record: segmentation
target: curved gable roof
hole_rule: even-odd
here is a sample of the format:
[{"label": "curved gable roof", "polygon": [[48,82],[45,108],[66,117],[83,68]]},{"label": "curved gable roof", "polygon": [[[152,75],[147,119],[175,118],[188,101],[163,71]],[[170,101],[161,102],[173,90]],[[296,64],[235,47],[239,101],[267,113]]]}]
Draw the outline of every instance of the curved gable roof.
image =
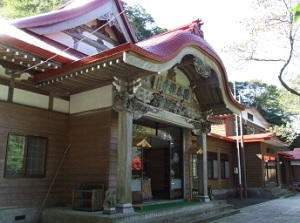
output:
[{"label": "curved gable roof", "polygon": [[[64,82],[68,84],[72,84],[69,77],[76,78],[80,75],[73,75],[79,72],[81,77],[85,75],[90,76],[91,69],[94,76],[98,76],[105,75],[103,81],[112,82],[114,76],[127,80],[150,75],[154,73],[165,71],[175,66],[180,66],[180,69],[187,73],[190,82],[195,87],[194,91],[198,100],[202,107],[203,111],[214,110],[214,114],[234,113],[238,113],[245,108],[233,98],[229,88],[226,71],[220,58],[209,44],[202,37],[203,35],[200,28],[201,24],[201,20],[197,20],[183,28],[179,28],[151,38],[136,44],[124,44],[103,52],[74,62],[66,65],[61,68],[36,75],[34,80],[47,88],[47,85],[55,84],[55,80],[59,79],[59,87]],[[200,74],[195,71],[194,58],[199,58],[213,71],[210,78],[205,78]],[[96,68],[99,69],[104,73],[95,72]],[[90,84],[96,84],[92,79]],[[118,70],[117,65],[120,66],[121,70]],[[64,81],[65,76],[69,81]],[[111,63],[111,67],[106,65]],[[103,64],[103,70],[101,64]]]},{"label": "curved gable roof", "polygon": [[32,28],[42,26],[50,25],[61,22],[65,22],[67,21],[86,14],[94,10],[99,7],[103,6],[106,3],[110,1],[108,0],[84,0],[86,1],[78,0],[73,0],[68,2],[64,5],[60,7],[56,10],[46,13],[24,18],[18,19],[10,23],[18,28]]},{"label": "curved gable roof", "polygon": [[115,4],[117,11],[118,9],[119,16],[115,15],[115,19],[121,19],[132,43],[138,41],[133,31],[125,14],[122,4],[120,0],[71,0],[56,10],[46,13],[34,16],[24,18],[16,20],[11,22],[11,24],[18,28],[30,30],[40,35],[47,34],[47,32],[53,32],[60,31],[64,29],[72,28],[83,24],[95,19],[99,18],[99,10],[103,9],[107,10],[111,10],[112,6],[111,4]]}]

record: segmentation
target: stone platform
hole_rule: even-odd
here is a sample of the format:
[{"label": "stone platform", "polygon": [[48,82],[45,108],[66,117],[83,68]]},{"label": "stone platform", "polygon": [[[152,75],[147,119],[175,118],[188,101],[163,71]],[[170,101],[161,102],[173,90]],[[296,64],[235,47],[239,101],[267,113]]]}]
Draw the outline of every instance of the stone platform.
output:
[{"label": "stone platform", "polygon": [[163,208],[159,210],[151,211],[141,211],[128,214],[120,214],[106,215],[101,211],[94,212],[78,211],[73,210],[69,207],[49,208],[44,209],[40,219],[40,223],[88,223],[141,223],[139,222],[147,223],[151,223],[168,222],[177,223],[198,222],[202,220],[215,219],[220,218],[224,216],[231,215],[239,212],[239,210],[234,210],[231,205],[222,200],[223,201],[214,201],[202,203],[201,202],[191,205],[183,205],[179,207],[167,208]]}]

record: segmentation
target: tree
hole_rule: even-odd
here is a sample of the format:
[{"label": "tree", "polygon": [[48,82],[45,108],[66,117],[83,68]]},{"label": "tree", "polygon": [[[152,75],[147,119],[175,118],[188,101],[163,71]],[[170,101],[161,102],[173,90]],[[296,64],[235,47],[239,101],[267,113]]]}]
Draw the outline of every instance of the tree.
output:
[{"label": "tree", "polygon": [[[255,107],[264,117],[270,124],[277,125],[283,125],[287,121],[289,121],[289,118],[285,116],[284,110],[279,106],[279,100],[280,92],[277,86],[273,85],[269,85],[265,83],[263,83],[259,80],[252,80],[248,82],[235,82],[236,94],[240,96],[241,102],[243,104],[247,107]],[[232,89],[234,84],[231,83]]]},{"label": "tree", "polygon": [[[254,0],[253,7],[256,7],[256,14],[251,18],[247,18],[243,23],[248,33],[248,39],[238,44],[236,43],[226,48],[227,52],[230,53],[237,54],[238,60],[246,62],[267,62],[279,64],[278,67],[278,78],[282,86],[291,93],[300,97],[300,91],[290,85],[300,77],[295,74],[300,73],[297,66],[299,59],[299,24],[293,23],[294,19],[294,15],[291,9],[295,6],[298,1],[294,0],[280,0],[276,1],[270,0]],[[275,39],[276,42],[272,44],[271,39]]]},{"label": "tree", "polygon": [[8,19],[13,19],[30,16],[48,12],[53,10],[57,8],[68,1],[69,0],[0,0],[0,7],[1,5],[0,12],[1,16]]},{"label": "tree", "polygon": [[167,29],[158,27],[155,22],[152,16],[146,12],[146,11],[142,6],[138,4],[133,6],[128,6],[124,1],[123,3],[124,7],[126,10],[126,14],[128,18],[130,23],[133,28],[138,39],[138,40],[142,40],[158,34],[167,31]]},{"label": "tree", "polygon": [[[300,98],[295,95],[290,93],[290,92],[283,90],[285,89],[280,89],[280,95],[279,99],[280,107],[291,117],[295,117],[300,116]],[[300,74],[298,75],[297,75],[294,82],[292,84],[291,82],[291,87],[299,92],[300,92]]]},{"label": "tree", "polygon": [[[289,117],[291,124],[290,128],[285,128],[285,130],[281,129],[277,129],[277,132],[280,132],[285,133],[287,140],[290,139],[294,139],[291,144],[290,148],[293,148],[300,147],[300,98],[297,96],[283,89],[279,89],[280,94],[279,99],[279,106],[284,110],[286,115]],[[292,82],[291,86],[295,89],[300,92],[300,73],[293,84]]]}]

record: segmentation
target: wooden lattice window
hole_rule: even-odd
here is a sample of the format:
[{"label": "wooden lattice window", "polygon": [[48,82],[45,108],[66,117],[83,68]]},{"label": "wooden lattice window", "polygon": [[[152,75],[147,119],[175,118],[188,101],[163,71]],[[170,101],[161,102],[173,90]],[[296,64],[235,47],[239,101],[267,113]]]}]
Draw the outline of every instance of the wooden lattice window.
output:
[{"label": "wooden lattice window", "polygon": [[229,168],[229,158],[228,154],[225,154],[221,153],[220,156],[221,174],[221,178],[224,179],[228,179],[230,178],[229,171],[230,173]]},{"label": "wooden lattice window", "polygon": [[5,170],[5,174],[4,172],[5,177],[43,177],[45,174],[45,168],[47,145],[47,138],[43,137],[31,136],[20,135],[14,134],[9,134],[8,138],[6,155]]},{"label": "wooden lattice window", "polygon": [[208,169],[208,179],[218,179],[218,157],[216,152],[207,152],[207,157],[208,157],[207,161]]}]

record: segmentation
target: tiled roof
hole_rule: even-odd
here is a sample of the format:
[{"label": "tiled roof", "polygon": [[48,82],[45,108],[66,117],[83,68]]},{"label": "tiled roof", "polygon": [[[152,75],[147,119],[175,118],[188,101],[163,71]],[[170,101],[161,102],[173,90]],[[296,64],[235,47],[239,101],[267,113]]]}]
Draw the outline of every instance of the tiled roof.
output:
[{"label": "tiled roof", "polygon": [[[194,47],[199,47],[205,50],[221,63],[221,60],[216,52],[208,42],[203,38],[203,34],[201,30],[201,24],[202,26],[201,20],[195,20],[189,24],[167,32],[161,34],[140,42],[136,44],[138,46],[146,50],[147,52],[157,56],[161,59],[168,60],[182,50],[183,48],[191,46]],[[197,31],[195,30],[197,27]]]},{"label": "tiled roof", "polygon": [[120,13],[120,14],[114,16],[120,16],[121,20],[123,21],[125,25],[132,42],[136,42],[137,40],[135,34],[130,25],[124,10],[121,0],[72,0],[67,3],[59,8],[53,11],[29,17],[18,19],[11,22],[11,24],[18,28],[23,29],[27,29],[31,30],[37,27],[49,26],[54,24],[63,23],[67,24],[68,23],[74,26],[77,26],[74,23],[74,19],[85,16],[91,20],[96,19],[98,15],[95,11],[111,1],[114,1]]},{"label": "tiled roof", "polygon": [[16,20],[12,22],[13,25],[19,28],[30,28],[38,26],[43,26],[66,21],[77,17],[85,14],[95,9],[96,8],[100,7],[110,0],[72,0],[74,1],[70,1],[56,10],[46,13],[30,17],[28,17]]},{"label": "tiled roof", "polygon": [[293,160],[300,160],[300,148],[294,148],[294,150],[292,151],[285,151],[280,153],[282,153],[292,155],[294,157]]},{"label": "tiled roof", "polygon": [[[248,135],[243,135],[243,140],[245,143],[256,142],[263,142],[280,147],[287,147],[288,145],[279,139],[272,133],[262,133],[258,134]],[[229,136],[229,138],[236,139],[236,136]],[[239,140],[241,139],[241,136],[238,136]]]},{"label": "tiled roof", "polygon": [[178,54],[183,48],[188,47],[199,47],[203,49],[208,51],[212,56],[221,61],[214,49],[209,45],[207,41],[200,37],[196,35],[192,34],[187,31],[179,30],[175,30],[177,31],[170,32],[163,35],[156,36],[145,41],[135,44],[147,51],[147,54],[153,54],[152,58],[158,60],[162,60],[166,61],[173,57],[173,56]]},{"label": "tiled roof", "polygon": [[22,30],[17,28],[12,25],[11,25],[4,21],[1,21],[1,28],[0,30],[1,42],[5,42],[13,47],[17,47],[21,49],[26,49],[24,48],[30,49],[29,51],[34,53],[34,51],[37,55],[41,55],[44,54],[44,56],[49,57],[54,56],[52,55],[57,55],[55,59],[64,63],[70,62],[76,60],[77,60],[81,57],[73,55],[72,55],[66,52],[64,52],[62,48],[59,48],[48,43],[44,40],[37,37],[38,36],[31,35]]}]

